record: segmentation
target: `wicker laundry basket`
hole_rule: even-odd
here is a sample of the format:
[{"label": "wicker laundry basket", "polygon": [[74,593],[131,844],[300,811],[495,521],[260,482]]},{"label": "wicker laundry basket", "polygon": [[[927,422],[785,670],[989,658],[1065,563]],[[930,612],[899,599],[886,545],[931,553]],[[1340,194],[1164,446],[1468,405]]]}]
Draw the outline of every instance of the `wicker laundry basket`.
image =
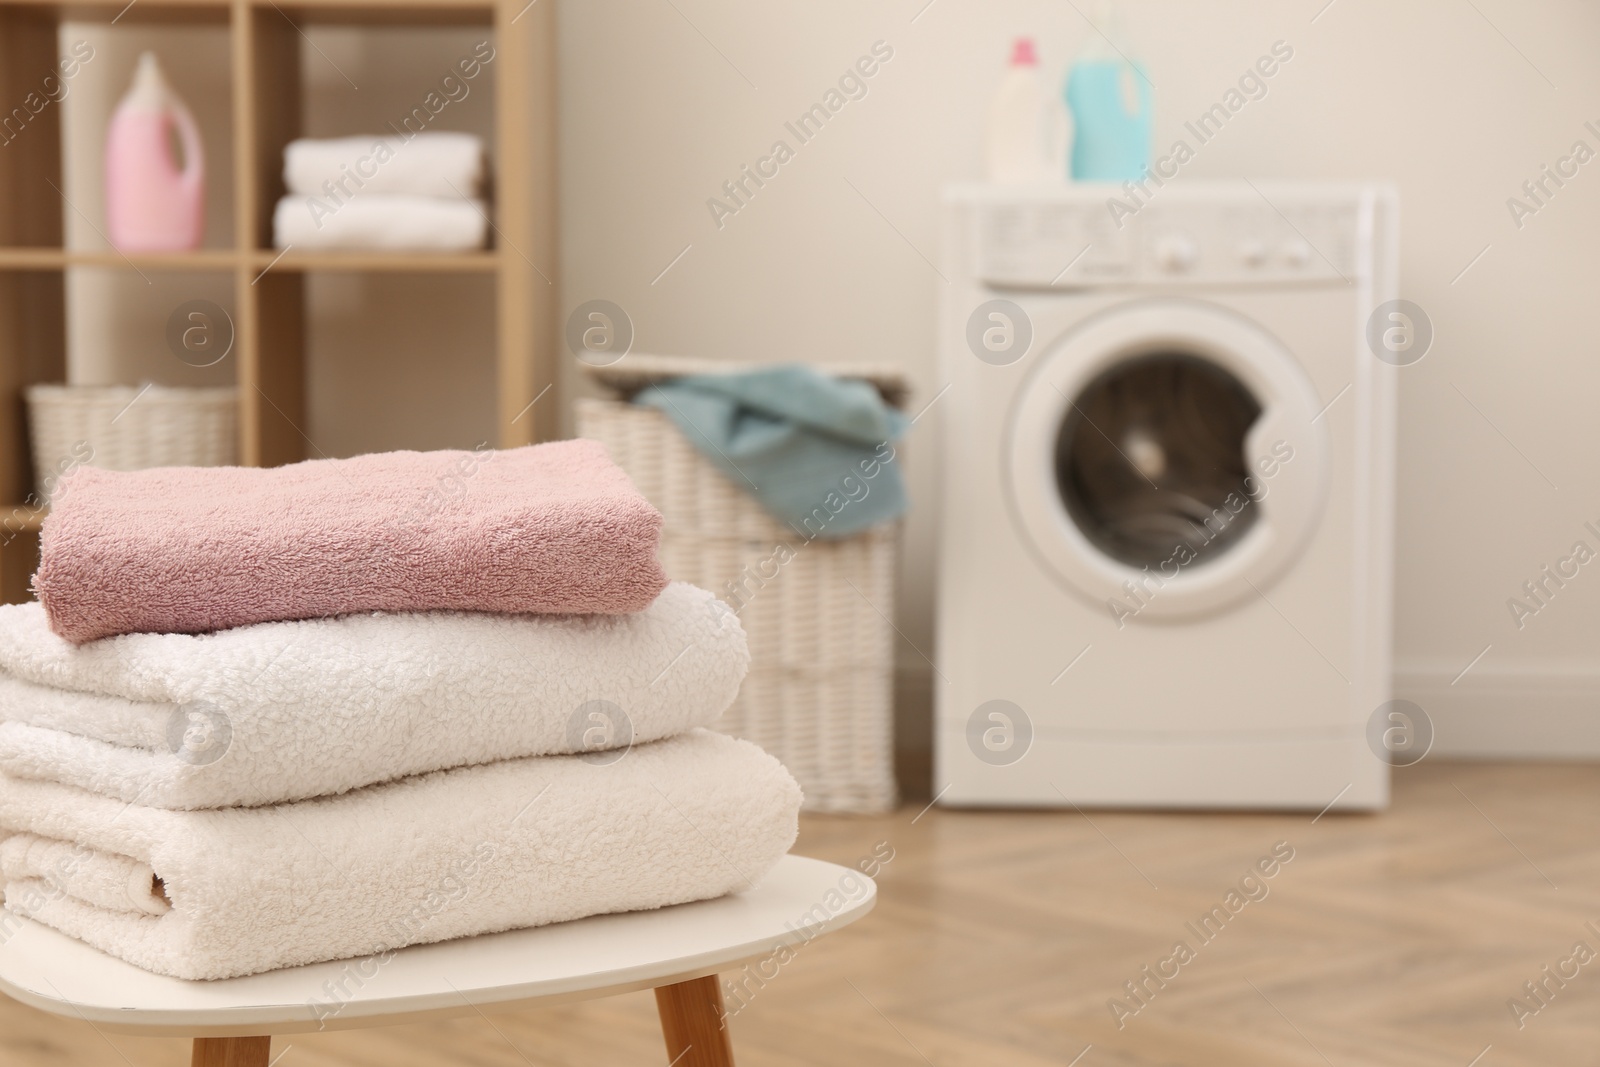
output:
[{"label": "wicker laundry basket", "polygon": [[123,386],[75,386],[35,385],[27,390],[31,440],[38,496],[45,501],[58,476],[79,463],[114,470],[131,470],[164,466],[217,466],[237,463],[237,388],[183,388]]},{"label": "wicker laundry basket", "polygon": [[[577,403],[578,434],[601,441],[665,518],[661,556],[667,575],[714,591],[737,610],[750,642],[751,668],[738,697],[716,728],[755,742],[783,761],[802,786],[807,810],[863,813],[888,811],[897,801],[893,767],[893,603],[899,523],[884,524],[847,539],[808,541],[766,513],[756,501],[705,460],[661,412],[627,403],[627,397],[650,382],[700,371],[737,369],[729,363],[634,355],[617,367],[588,368],[589,375],[612,391],[613,399],[581,398]],[[823,367],[873,382],[892,404],[903,404],[906,384],[897,373]]]}]

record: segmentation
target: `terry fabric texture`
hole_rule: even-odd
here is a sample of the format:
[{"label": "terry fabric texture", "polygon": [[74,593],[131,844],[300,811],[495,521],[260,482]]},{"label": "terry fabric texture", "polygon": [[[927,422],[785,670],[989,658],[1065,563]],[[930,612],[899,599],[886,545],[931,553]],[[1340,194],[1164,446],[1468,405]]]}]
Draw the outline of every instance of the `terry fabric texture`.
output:
[{"label": "terry fabric texture", "polygon": [[361,611],[477,611],[527,613],[622,613],[643,610],[667,584],[656,556],[662,519],[596,441],[570,440],[503,451],[394,452],[265,468],[160,468],[118,473],[82,465],[62,477],[42,531],[41,562],[32,582],[57,634],[75,643],[131,632],[197,633],[268,621],[315,618]]},{"label": "terry fabric texture", "polygon": [[159,916],[135,914],[75,895],[72,874],[39,876],[33,866],[4,866],[7,906],[148,970],[187,979],[217,979],[324,960],[374,955],[400,946],[716,897],[752,885],[787,851],[796,836],[800,789],[779,763],[750,743],[699,730],[676,738],[636,747],[611,764],[599,756],[544,757],[441,772],[326,798],[271,808],[178,812],[135,806],[63,785],[0,776],[0,827],[149,866],[164,884],[171,911]]},{"label": "terry fabric texture", "polygon": [[284,148],[284,181],[290,195],[330,199],[328,183],[334,184],[333,196],[358,199],[369,194],[408,194],[457,200],[482,195],[485,153],[482,139],[472,134],[450,131],[422,131],[406,137],[379,134],[325,139],[296,139]]},{"label": "terry fabric texture", "polygon": [[170,905],[149,864],[114,853],[94,851],[67,841],[23,833],[0,840],[0,881],[48,880],[62,892],[93,907],[138,915],[161,915],[170,910]]},{"label": "terry fabric texture", "polygon": [[770,514],[806,537],[836,538],[848,536],[901,515],[908,505],[904,485],[892,445],[907,429],[906,417],[885,403],[869,382],[833,378],[801,365],[783,365],[737,373],[689,376],[656,384],[637,393],[633,402],[662,410],[708,460],[740,488],[752,494]]},{"label": "terry fabric texture", "polygon": [[364,193],[335,206],[320,198],[289,196],[280,199],[274,210],[274,241],[277,248],[364,250],[461,251],[483,248],[488,230],[487,206],[480,200],[449,199],[398,194]]},{"label": "terry fabric texture", "polygon": [[609,616],[502,616],[466,613],[364,614],[297,622],[265,623],[205,635],[133,634],[75,646],[51,633],[38,603],[0,606],[0,770],[15,777],[64,782],[143,806],[184,809],[263,805],[336,793],[412,774],[515,757],[586,751],[667,737],[715,720],[736,696],[750,657],[738,619],[710,592],[675,582],[641,613]]}]

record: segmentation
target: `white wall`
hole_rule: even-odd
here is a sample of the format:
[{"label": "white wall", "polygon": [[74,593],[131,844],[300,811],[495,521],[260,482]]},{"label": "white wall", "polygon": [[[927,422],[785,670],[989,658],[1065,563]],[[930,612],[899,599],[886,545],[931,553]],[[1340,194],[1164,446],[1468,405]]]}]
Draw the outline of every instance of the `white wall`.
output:
[{"label": "white wall", "polygon": [[[1278,39],[1295,49],[1262,100],[1249,104],[1184,171],[1194,177],[1393,178],[1403,195],[1403,295],[1427,308],[1438,332],[1434,350],[1404,376],[1400,445],[1397,647],[1400,687],[1435,716],[1441,751],[1600,755],[1600,671],[1592,654],[1600,619],[1600,562],[1588,566],[1519,631],[1506,601],[1579,539],[1600,550],[1582,522],[1600,519],[1594,401],[1600,381],[1600,351],[1592,318],[1600,160],[1590,164],[1518,230],[1505,201],[1580,138],[1600,151],[1600,92],[1600,8],[1576,1],[1545,3],[1347,0],[1164,2],[1128,2],[1125,22],[1157,85],[1157,144],[1166,145]],[[672,0],[566,0],[561,10],[564,307],[604,297],[628,309],[641,351],[737,358],[890,361],[908,369],[923,403],[940,389],[933,366],[939,188],[978,175],[983,110],[1015,34],[1034,34],[1053,80],[1090,33],[1075,4],[1037,0]],[[782,125],[815,102],[878,39],[895,49],[862,100],[853,102],[720,229],[705,202],[785,133]],[[915,429],[909,459],[915,497],[897,615],[910,642],[931,653],[933,473],[927,451],[939,407]],[[902,646],[904,736],[924,739],[925,662]]]}]

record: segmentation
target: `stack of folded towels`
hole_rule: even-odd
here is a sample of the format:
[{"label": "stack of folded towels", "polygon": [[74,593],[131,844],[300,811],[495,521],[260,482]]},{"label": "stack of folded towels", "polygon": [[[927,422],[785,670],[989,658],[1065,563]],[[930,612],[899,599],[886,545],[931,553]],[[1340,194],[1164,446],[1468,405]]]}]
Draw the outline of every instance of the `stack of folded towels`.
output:
[{"label": "stack of folded towels", "polygon": [[662,519],[595,442],[577,440],[499,452],[390,453],[271,469],[175,468],[122,473],[83,467],[63,478],[44,528],[37,603],[0,607],[0,869],[7,907],[156,973],[210,980],[470,935],[717,897],[752,885],[790,848],[797,829],[800,789],[779,763],[751,744],[703,729],[734,699],[749,658],[738,620],[708,592],[664,579],[655,556]]},{"label": "stack of folded towels", "polygon": [[293,141],[285,148],[284,175],[287,192],[274,211],[274,238],[278,248],[452,251],[483,248],[489,218],[484,201],[484,145],[478,136],[459,132],[429,131],[399,135],[375,135]]}]

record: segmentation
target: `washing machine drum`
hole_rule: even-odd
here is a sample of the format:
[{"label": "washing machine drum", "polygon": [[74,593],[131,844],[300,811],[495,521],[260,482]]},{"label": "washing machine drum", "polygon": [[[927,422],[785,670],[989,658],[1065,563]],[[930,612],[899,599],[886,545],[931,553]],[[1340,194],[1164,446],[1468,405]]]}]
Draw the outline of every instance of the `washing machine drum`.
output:
[{"label": "washing machine drum", "polygon": [[1175,302],[1131,304],[1093,320],[1048,349],[1017,400],[1009,467],[1014,501],[1023,530],[1046,563],[1074,590],[1111,604],[1116,617],[1162,618],[1217,610],[1258,594],[1291,563],[1313,531],[1326,493],[1327,451],[1315,390],[1290,353],[1256,325],[1216,307]]}]

